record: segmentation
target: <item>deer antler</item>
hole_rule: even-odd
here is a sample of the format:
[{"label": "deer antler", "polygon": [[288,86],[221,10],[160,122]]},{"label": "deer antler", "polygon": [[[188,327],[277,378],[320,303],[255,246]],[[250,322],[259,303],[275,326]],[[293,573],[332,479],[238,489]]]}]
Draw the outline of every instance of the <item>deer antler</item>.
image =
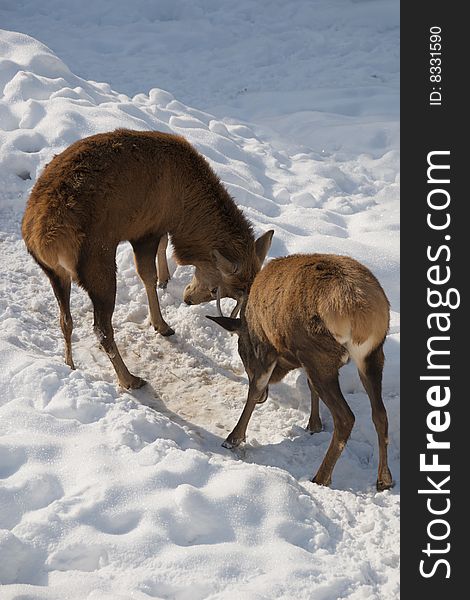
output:
[{"label": "deer antler", "polygon": [[230,315],[231,318],[236,318],[238,315],[240,311],[243,300],[243,296],[237,300],[237,302]]}]

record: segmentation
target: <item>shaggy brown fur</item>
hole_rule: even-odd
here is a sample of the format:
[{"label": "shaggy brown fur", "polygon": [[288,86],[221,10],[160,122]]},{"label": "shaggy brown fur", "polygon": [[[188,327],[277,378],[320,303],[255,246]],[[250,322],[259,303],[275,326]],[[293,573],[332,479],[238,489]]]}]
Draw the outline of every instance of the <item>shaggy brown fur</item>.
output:
[{"label": "shaggy brown fur", "polygon": [[340,344],[346,343],[360,345],[370,338],[372,347],[376,347],[384,340],[389,324],[389,304],[378,281],[367,268],[350,257],[327,254],[295,255],[271,261],[257,276],[246,307],[246,318],[254,333],[261,339],[269,340],[280,355],[286,354],[300,327],[310,335],[330,333]]},{"label": "shaggy brown fur", "polygon": [[115,254],[118,243],[127,239],[132,244],[138,272],[146,287],[152,324],[163,336],[174,333],[162,318],[155,288],[157,281],[155,258],[158,250],[159,279],[164,286],[169,277],[165,256],[165,250],[169,232],[179,264],[196,264],[196,274],[184,298],[189,304],[211,299],[217,286],[221,295],[239,299],[242,293],[246,293],[269,248],[272,231],[255,241],[251,227],[205,159],[182,137],[154,131],[141,132],[120,129],[113,132],[95,135],[76,142],[49,162],[33,189],[23,217],[22,232],[28,250],[49,277],[60,306],[62,328],[66,344],[66,362],[73,368],[71,341],[72,321],[69,308],[70,280],[76,281],[88,291],[95,310],[95,329],[116,370],[119,381],[124,388],[137,387],[145,383],[128,372],[114,342],[111,320],[115,298]]},{"label": "shaggy brown fur", "polygon": [[334,466],[348,438],[354,422],[354,417],[339,388],[338,370],[351,357],[355,362],[362,382],[371,401],[373,421],[378,435],[380,453],[377,487],[381,491],[393,485],[387,462],[388,427],[386,411],[381,396],[381,385],[384,360],[383,345],[389,324],[389,303],[378,281],[368,269],[350,257],[324,254],[296,255],[273,260],[260,271],[253,282],[248,299],[242,308],[241,319],[211,318],[224,327],[239,334],[239,352],[249,376],[250,384],[247,403],[238,423],[225,442],[226,447],[235,447],[244,440],[249,419],[256,403],[264,402],[268,394],[268,384],[280,381],[290,370],[301,367],[306,371],[311,392],[311,412],[308,428],[311,432],[322,430],[318,404],[320,396],[332,413],[334,421],[334,433],[329,449],[314,479],[317,483],[326,485],[330,483]]}]

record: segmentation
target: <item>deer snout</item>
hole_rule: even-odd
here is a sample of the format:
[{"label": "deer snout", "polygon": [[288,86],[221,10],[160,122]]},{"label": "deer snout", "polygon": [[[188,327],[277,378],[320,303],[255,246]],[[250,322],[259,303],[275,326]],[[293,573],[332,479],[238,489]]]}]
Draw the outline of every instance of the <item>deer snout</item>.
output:
[{"label": "deer snout", "polygon": [[190,283],[185,288],[183,294],[183,298],[184,302],[188,305],[190,305],[194,304],[192,296],[193,296],[193,289]]},{"label": "deer snout", "polygon": [[191,297],[191,287],[189,283],[185,288],[183,294],[183,298],[184,302],[188,305],[192,305],[193,303]]},{"label": "deer snout", "polygon": [[194,305],[198,304],[212,300],[212,296],[210,291],[205,289],[195,288],[190,282],[186,287],[183,293],[183,299],[186,304],[190,305]]}]

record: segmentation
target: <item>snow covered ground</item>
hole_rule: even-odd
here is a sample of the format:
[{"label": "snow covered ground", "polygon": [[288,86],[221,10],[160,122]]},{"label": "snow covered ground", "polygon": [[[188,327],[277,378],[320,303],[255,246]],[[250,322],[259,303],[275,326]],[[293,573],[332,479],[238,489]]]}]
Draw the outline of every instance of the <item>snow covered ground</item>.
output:
[{"label": "snow covered ground", "polygon": [[[0,8],[0,158],[0,598],[10,600],[228,599],[396,600],[399,596],[399,315],[398,3],[394,0],[370,1],[332,0],[259,1],[205,0],[97,0],[79,5],[71,0],[3,0]],[[48,159],[79,138],[118,127],[172,131],[184,135],[205,155],[260,234],[271,227],[276,231],[269,257],[296,252],[326,251],[351,255],[368,265],[382,282],[392,304],[391,330],[385,346],[384,397],[390,421],[390,467],[397,483],[390,492],[375,492],[378,450],[368,399],[351,365],[342,370],[342,388],[356,416],[356,424],[327,490],[309,482],[325,453],[332,433],[332,417],[323,409],[324,432],[311,436],[303,430],[308,419],[309,395],[304,375],[298,370],[270,390],[270,399],[252,415],[246,446],[235,455],[219,445],[239,418],[248,388],[234,338],[204,318],[216,309],[214,305],[185,306],[181,295],[193,269],[170,264],[173,277],[166,291],[159,291],[164,318],[177,332],[171,339],[158,336],[148,326],[145,292],[135,271],[129,244],[119,246],[117,303],[114,318],[117,343],[129,368],[150,383],[134,393],[118,392],[112,367],[93,336],[90,300],[79,288],[72,289],[75,372],[62,364],[63,347],[55,300],[48,282],[25,251],[20,234],[20,220],[29,191]]]}]

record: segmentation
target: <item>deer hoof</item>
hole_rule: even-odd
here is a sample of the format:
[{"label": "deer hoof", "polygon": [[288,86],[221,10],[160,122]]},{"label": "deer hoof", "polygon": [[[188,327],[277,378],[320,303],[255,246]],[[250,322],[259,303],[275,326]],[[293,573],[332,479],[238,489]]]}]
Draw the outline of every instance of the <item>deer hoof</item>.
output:
[{"label": "deer hoof", "polygon": [[222,444],[222,448],[223,447],[227,449],[233,449],[239,446],[244,440],[239,440],[227,438]]},{"label": "deer hoof", "polygon": [[390,477],[387,476],[381,479],[377,479],[376,486],[377,491],[380,492],[390,489],[394,486],[394,483],[390,473]]},{"label": "deer hoof", "polygon": [[315,476],[311,481],[316,484],[319,485],[326,487],[330,486],[331,482],[331,478],[326,479],[320,478],[322,477]]},{"label": "deer hoof", "polygon": [[158,288],[161,289],[165,289],[167,288],[168,282],[170,280],[166,280],[158,283]]},{"label": "deer hoof", "polygon": [[147,382],[143,379],[132,375],[130,380],[124,384],[121,383],[121,386],[125,389],[138,389],[144,386]]},{"label": "deer hoof", "polygon": [[306,428],[306,432],[307,431],[311,434],[318,433],[322,431],[323,429],[321,422],[319,423],[315,423],[311,424],[309,423]]},{"label": "deer hoof", "polygon": [[167,328],[161,329],[155,328],[155,330],[159,332],[162,336],[167,337],[168,337],[175,334],[175,332],[171,327],[167,326],[165,327]]}]

